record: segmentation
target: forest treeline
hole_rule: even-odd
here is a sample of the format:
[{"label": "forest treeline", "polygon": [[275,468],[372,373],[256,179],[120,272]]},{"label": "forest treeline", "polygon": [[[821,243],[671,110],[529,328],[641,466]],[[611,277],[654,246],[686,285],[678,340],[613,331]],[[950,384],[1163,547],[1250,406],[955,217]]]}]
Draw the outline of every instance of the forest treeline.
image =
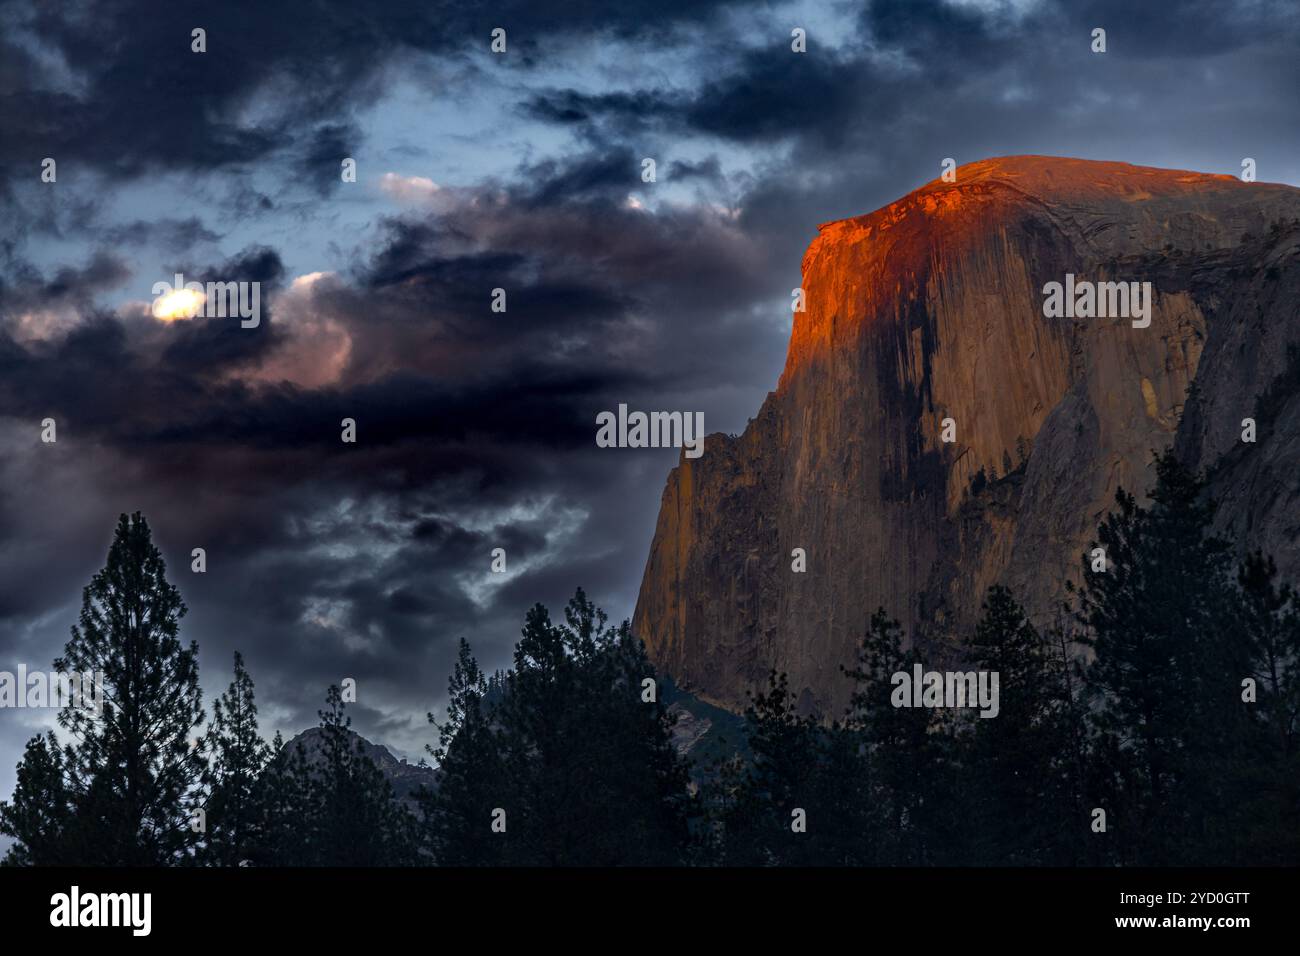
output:
[{"label": "forest treeline", "polygon": [[56,668],[105,674],[103,715],[67,708],[60,715],[63,742],[52,733],[29,741],[11,800],[0,805],[0,830],[16,840],[5,861],[11,865],[97,864],[234,866],[427,865],[1267,865],[1300,863],[1300,667],[1300,598],[1264,554],[1237,555],[1210,531],[1213,508],[1201,480],[1167,454],[1155,460],[1156,482],[1145,505],[1121,489],[1093,544],[1106,554],[1102,571],[1090,549],[1059,625],[1040,632],[1006,588],[992,587],[973,631],[954,637],[966,666],[999,674],[998,716],[985,720],[973,709],[893,706],[891,677],[928,662],[883,608],[871,618],[848,680],[854,689],[848,708],[833,720],[799,713],[784,675],[774,672],[747,709],[744,740],[704,766],[694,766],[672,746],[673,716],[656,691],[654,670],[627,622],[613,627],[580,589],[557,622],[541,604],[529,611],[509,670],[488,677],[462,640],[442,721],[429,717],[438,784],[409,806],[357,745],[339,688],[328,689],[317,757],[260,735],[252,682],[238,654],[232,683],[205,716],[198,683],[197,647],[178,638],[184,607],[141,516],[121,517],[106,565],[86,589],[79,622]]}]

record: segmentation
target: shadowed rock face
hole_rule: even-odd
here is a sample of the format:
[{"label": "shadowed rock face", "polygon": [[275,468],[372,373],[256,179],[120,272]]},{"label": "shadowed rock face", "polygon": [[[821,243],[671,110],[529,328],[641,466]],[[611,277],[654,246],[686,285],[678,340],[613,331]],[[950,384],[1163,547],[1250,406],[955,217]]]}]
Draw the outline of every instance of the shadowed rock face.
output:
[{"label": "shadowed rock face", "polygon": [[[706,701],[737,709],[771,669],[786,670],[805,710],[838,713],[850,692],[839,665],[850,663],[871,612],[881,604],[938,658],[977,616],[984,591],[995,582],[1010,585],[1040,625],[1049,621],[1119,485],[1141,493],[1152,482],[1151,452],[1175,444],[1195,466],[1212,468],[1220,529],[1239,545],[1270,549],[1287,575],[1300,578],[1300,396],[1286,371],[1288,343],[1300,342],[1300,189],[1221,176],[1051,157],[1011,157],[961,166],[955,183],[933,182],[871,215],[822,225],[802,261],[807,312],[796,314],[784,373],[742,436],[710,435],[702,459],[682,461],[668,479],[633,621],[657,664]],[[1149,328],[1134,328],[1129,318],[1045,318],[1043,286],[1071,274],[1088,281],[1150,281],[1154,297]],[[1242,421],[1276,380],[1275,386],[1255,445],[1241,443]],[[807,552],[807,573],[791,571],[794,548]],[[945,418],[955,422],[956,442],[940,440]],[[980,471],[997,478],[973,492]]]}]

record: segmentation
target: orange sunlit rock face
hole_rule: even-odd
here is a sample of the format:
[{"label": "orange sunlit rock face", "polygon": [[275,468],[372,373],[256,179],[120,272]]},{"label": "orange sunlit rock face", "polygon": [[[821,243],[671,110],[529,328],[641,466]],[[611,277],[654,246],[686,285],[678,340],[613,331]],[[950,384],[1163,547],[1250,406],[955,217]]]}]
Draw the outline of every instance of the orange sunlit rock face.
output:
[{"label": "orange sunlit rock face", "polygon": [[[1275,220],[1300,220],[1300,190],[1220,176],[1051,157],[1011,157],[959,166],[955,183],[935,181],[873,213],[823,225],[802,259],[807,311],[796,314],[786,364],[778,385],[741,437],[708,436],[706,455],[669,475],[634,622],[658,663],[705,699],[738,708],[771,667],[787,671],[806,708],[840,710],[849,690],[838,668],[850,661],[871,612],[881,604],[910,627],[944,640],[973,621],[988,585],[1011,584],[1040,623],[1052,611],[1117,487],[1145,489],[1150,450],[1184,441],[1212,460],[1234,440],[1241,397],[1257,395],[1281,368],[1294,308],[1277,301],[1275,314],[1257,313],[1259,266],[1272,253],[1257,245]],[[1100,281],[1150,280],[1154,289],[1151,326],[1139,330],[1125,320],[1045,319],[1042,288],[1070,273]],[[1261,350],[1259,362],[1231,366],[1217,358],[1247,323]],[[1184,422],[1184,398],[1193,379],[1218,417]],[[972,498],[972,483],[980,473],[1008,477]],[[808,573],[791,571],[791,549],[807,549]],[[952,420],[957,441],[941,441],[943,420]],[[1241,509],[1259,507],[1240,491]]]}]

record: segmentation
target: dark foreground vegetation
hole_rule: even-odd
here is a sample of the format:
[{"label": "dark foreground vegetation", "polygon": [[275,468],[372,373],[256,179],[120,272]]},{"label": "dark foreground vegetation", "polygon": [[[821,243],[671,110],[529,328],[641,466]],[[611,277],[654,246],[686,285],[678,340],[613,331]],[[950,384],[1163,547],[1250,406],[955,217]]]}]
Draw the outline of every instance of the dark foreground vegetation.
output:
[{"label": "dark foreground vegetation", "polygon": [[1213,509],[1199,480],[1168,455],[1159,458],[1148,506],[1123,491],[1097,533],[1106,569],[1089,553],[1059,624],[1043,632],[1030,625],[1012,593],[995,586],[973,633],[950,636],[967,668],[999,673],[999,714],[987,720],[971,709],[893,706],[891,675],[930,665],[882,608],[866,626],[847,711],[835,719],[798,714],[784,675],[773,673],[746,713],[746,739],[706,766],[693,766],[671,744],[672,720],[642,646],[626,623],[613,627],[580,589],[556,622],[540,604],[528,612],[510,670],[486,676],[462,641],[444,721],[430,723],[439,784],[411,804],[397,800],[387,779],[355,743],[339,688],[330,688],[320,719],[322,749],[316,759],[259,733],[252,681],[236,654],[233,682],[206,717],[198,688],[197,647],[178,638],[184,608],[141,515],[121,518],[105,567],[86,588],[80,620],[56,669],[103,672],[106,698],[101,717],[69,707],[60,714],[61,740],[52,733],[29,741],[11,801],[0,805],[0,830],[15,839],[9,865],[294,866],[375,865],[1271,865],[1300,863],[1300,666],[1300,600],[1263,554],[1237,555],[1209,532]]}]

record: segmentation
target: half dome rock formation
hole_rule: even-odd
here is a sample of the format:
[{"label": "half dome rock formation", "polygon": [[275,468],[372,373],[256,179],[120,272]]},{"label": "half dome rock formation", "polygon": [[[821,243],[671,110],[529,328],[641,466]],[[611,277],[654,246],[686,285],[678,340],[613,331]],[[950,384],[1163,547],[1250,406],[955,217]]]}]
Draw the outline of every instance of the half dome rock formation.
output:
[{"label": "half dome rock formation", "polygon": [[[1300,347],[1300,258],[1300,189],[1231,177],[1053,157],[1009,157],[962,166],[954,183],[936,181],[869,215],[822,225],[802,261],[806,311],[795,314],[787,361],[778,385],[741,436],[709,435],[702,459],[682,459],[668,479],[633,621],[658,666],[708,702],[739,709],[772,667],[786,672],[805,712],[838,714],[850,692],[839,666],[851,662],[872,611],[882,605],[937,654],[976,619],[987,587],[1007,583],[1039,623],[1049,623],[1119,485],[1141,494],[1153,482],[1152,451],[1175,445],[1189,465],[1211,469],[1220,530],[1240,546],[1264,547],[1293,580],[1300,565]],[[1078,282],[1151,283],[1150,319],[1045,316],[1045,286],[1070,275]],[[1243,418],[1258,417],[1256,443],[1242,442]],[[792,570],[792,551],[806,551],[806,572]]]}]

